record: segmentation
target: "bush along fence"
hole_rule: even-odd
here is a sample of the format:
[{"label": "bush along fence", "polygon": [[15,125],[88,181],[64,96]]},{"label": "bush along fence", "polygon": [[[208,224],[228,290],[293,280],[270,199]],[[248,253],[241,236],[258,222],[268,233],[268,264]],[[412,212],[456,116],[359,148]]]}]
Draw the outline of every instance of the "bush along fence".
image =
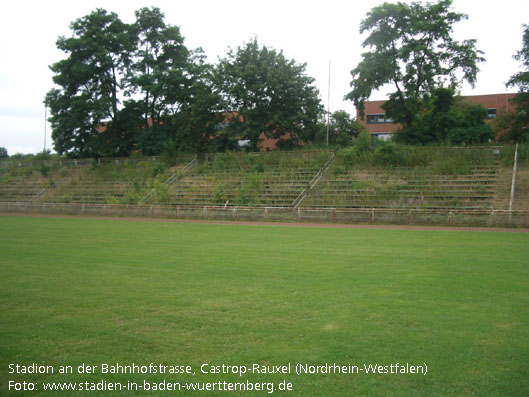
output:
[{"label": "bush along fence", "polygon": [[229,221],[297,222],[320,223],[355,224],[386,224],[409,225],[453,226],[510,227],[529,228],[529,211],[483,210],[440,210],[418,209],[383,209],[379,208],[369,209],[328,208],[254,207],[203,206],[121,205],[83,204],[17,202],[9,203],[0,201],[0,212],[18,214],[56,215],[128,217],[140,217],[170,219],[183,219]]}]

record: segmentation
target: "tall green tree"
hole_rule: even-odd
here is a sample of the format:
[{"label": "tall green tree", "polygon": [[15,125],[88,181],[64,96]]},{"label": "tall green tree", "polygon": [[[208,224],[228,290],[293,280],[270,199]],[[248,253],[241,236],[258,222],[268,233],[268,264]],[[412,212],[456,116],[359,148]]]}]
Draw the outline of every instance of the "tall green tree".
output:
[{"label": "tall green tree", "polygon": [[[183,38],[178,27],[167,25],[159,8],[151,7],[135,11],[136,21],[132,24],[124,24],[116,14],[99,9],[71,24],[72,38],[59,37],[57,47],[66,53],[66,58],[52,65],[53,79],[57,86],[47,94],[45,101],[50,108],[54,145],[58,153],[73,156],[101,156],[126,155],[136,150],[146,154],[158,154],[171,142],[175,142],[182,138],[184,142],[177,142],[178,147],[190,147],[191,134],[183,134],[180,129],[191,124],[195,125],[199,107],[204,111],[213,111],[220,98],[212,94],[211,67],[205,64],[201,50],[190,51],[185,47]],[[195,133],[197,140],[203,137],[198,129]],[[199,93],[205,97],[199,100]]]},{"label": "tall green tree", "polygon": [[182,99],[179,112],[171,119],[169,126],[175,133],[168,145],[179,151],[194,152],[201,158],[206,153],[224,151],[233,147],[233,141],[221,128],[224,124],[225,116],[223,111],[221,97],[218,89],[213,82],[214,76],[214,67],[205,62],[205,58],[201,52],[195,51],[191,59],[186,86],[187,95]]},{"label": "tall green tree", "polygon": [[155,125],[163,123],[163,116],[176,113],[186,94],[188,78],[187,74],[190,52],[184,45],[184,40],[178,27],[164,24],[164,15],[159,8],[151,7],[135,11],[136,20],[132,28],[137,40],[136,44],[137,48],[132,55],[133,61],[127,71],[128,94],[139,94],[143,97],[133,106],[139,106],[142,110],[145,128],[149,128],[151,123]]},{"label": "tall green tree", "polygon": [[[343,147],[352,146],[355,139],[365,127],[361,123],[356,120],[347,112],[343,110],[339,110],[331,113],[329,120],[329,145]],[[326,123],[322,122],[320,129],[316,138],[316,141],[321,144],[326,144],[327,127]]]},{"label": "tall green tree", "polygon": [[136,139],[136,150],[147,155],[156,155],[166,149],[167,145],[173,145],[177,138],[177,122],[180,118],[184,103],[189,102],[190,88],[192,84],[191,69],[195,69],[193,52],[188,50],[184,43],[184,39],[177,26],[167,25],[164,20],[164,15],[158,7],[140,8],[135,12],[136,20],[131,29],[136,39],[136,50],[131,54],[132,61],[126,72],[127,92],[129,98],[126,103],[124,111],[131,122],[130,129],[134,131]]},{"label": "tall green tree", "polygon": [[507,83],[507,87],[516,87],[518,91],[517,95],[513,98],[514,110],[506,114],[499,121],[499,127],[508,130],[508,133],[502,138],[516,142],[525,142],[529,141],[529,25],[524,25],[524,30],[522,42],[522,49],[513,57],[522,63],[523,71],[517,73],[511,77]]},{"label": "tall green tree", "polygon": [[432,93],[435,88],[444,86],[455,89],[462,80],[474,85],[478,69],[477,64],[484,60],[475,46],[476,40],[455,41],[452,36],[454,24],[466,18],[464,14],[452,11],[452,0],[440,0],[436,3],[428,3],[424,5],[418,2],[407,3],[385,3],[372,9],[361,23],[360,32],[369,34],[361,46],[370,50],[362,54],[362,61],[351,72],[353,78],[351,84],[352,90],[346,97],[354,102],[363,117],[364,102],[368,100],[372,92],[388,84],[395,88],[385,106],[386,114],[396,122],[411,126],[423,103],[421,98]]},{"label": "tall green tree", "polygon": [[463,102],[455,105],[455,112],[458,118],[458,123],[447,135],[447,141],[451,144],[477,144],[491,142],[495,139],[495,134],[489,123],[486,122],[487,114],[487,109],[480,105],[471,104]]},{"label": "tall green tree", "polygon": [[395,140],[409,144],[469,144],[484,143],[494,139],[494,133],[491,127],[486,122],[487,110],[480,105],[474,105],[466,102],[461,98],[456,96],[453,89],[440,87],[434,90],[431,96],[422,100],[422,110],[416,114],[415,118],[411,125],[404,125],[396,132]]},{"label": "tall green tree", "polygon": [[216,71],[216,81],[226,105],[224,110],[236,112],[239,117],[232,117],[226,129],[237,138],[250,140],[251,147],[255,149],[259,142],[260,133],[264,133],[266,137],[281,139],[280,143],[288,147],[296,146],[303,141],[313,140],[318,127],[318,117],[323,110],[313,78],[306,75],[306,65],[287,59],[283,53],[259,44],[255,38],[242,47],[238,47],[234,52],[231,48],[225,57],[219,61]]},{"label": "tall green tree", "polygon": [[[90,14],[71,23],[72,37],[59,37],[56,46],[66,54],[66,58],[50,66],[54,74],[53,81],[58,87],[51,90],[46,96],[45,102],[49,106],[51,113],[52,136],[56,153],[83,156],[102,154],[126,154],[130,150],[131,140],[124,137],[125,132],[122,127],[120,117],[120,98],[123,88],[122,72],[130,65],[130,55],[134,45],[134,41],[129,28],[115,13],[109,13],[102,9],[98,9]],[[100,134],[103,121],[105,121],[105,134]]]}]

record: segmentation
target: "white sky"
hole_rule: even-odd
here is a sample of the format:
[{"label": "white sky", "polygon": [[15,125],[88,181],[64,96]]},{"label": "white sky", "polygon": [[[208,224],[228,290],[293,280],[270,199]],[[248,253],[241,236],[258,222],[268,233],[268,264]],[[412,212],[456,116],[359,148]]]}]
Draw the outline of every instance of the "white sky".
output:
[{"label": "white sky", "polygon": [[[354,115],[355,111],[350,101],[343,101],[343,96],[350,91],[351,71],[361,59],[363,37],[359,33],[359,24],[369,10],[384,1],[378,0],[319,0],[192,0],[153,0],[101,1],[93,0],[75,1],[47,0],[27,1],[4,1],[0,21],[0,147],[5,147],[10,155],[17,153],[35,153],[43,150],[46,124],[46,148],[52,148],[50,125],[45,122],[43,99],[47,91],[53,87],[52,74],[47,66],[63,58],[63,54],[56,49],[55,43],[59,35],[70,36],[69,24],[99,7],[116,12],[124,22],[134,21],[134,11],[142,7],[157,6],[164,12],[166,24],[179,26],[188,48],[202,47],[212,64],[224,56],[228,47],[236,48],[257,35],[260,44],[282,50],[287,57],[299,63],[307,63],[307,74],[315,78],[323,103],[327,109],[329,66],[331,60],[330,111],[342,109]],[[482,64],[475,89],[465,86],[462,91],[463,96],[506,92],[505,82],[520,69],[519,64],[511,57],[522,48],[522,23],[529,24],[529,0],[454,0],[454,10],[468,14],[469,19],[455,25],[455,36],[458,40],[477,39],[477,48],[485,52],[486,62]],[[386,91],[382,90],[372,96],[372,100],[385,98]]]}]

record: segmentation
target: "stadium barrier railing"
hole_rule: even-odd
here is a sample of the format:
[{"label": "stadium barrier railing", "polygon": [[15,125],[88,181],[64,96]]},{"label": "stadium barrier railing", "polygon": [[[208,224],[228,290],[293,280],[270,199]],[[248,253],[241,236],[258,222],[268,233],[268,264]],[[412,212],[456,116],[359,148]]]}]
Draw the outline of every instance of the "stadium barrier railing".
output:
[{"label": "stadium barrier railing", "polygon": [[447,210],[422,209],[350,208],[270,207],[266,206],[254,207],[224,206],[138,205],[65,203],[0,202],[0,213],[27,214],[95,216],[118,217],[143,217],[177,219],[240,221],[329,223],[348,224],[382,224],[405,225],[460,226],[512,227],[529,228],[529,211],[485,210]]}]

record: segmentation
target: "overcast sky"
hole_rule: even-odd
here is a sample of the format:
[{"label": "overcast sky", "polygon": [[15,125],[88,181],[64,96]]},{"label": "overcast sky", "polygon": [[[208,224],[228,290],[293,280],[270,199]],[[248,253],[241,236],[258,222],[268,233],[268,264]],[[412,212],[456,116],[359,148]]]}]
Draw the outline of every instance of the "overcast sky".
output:
[{"label": "overcast sky", "polygon": [[[328,102],[329,62],[331,60],[330,112],[342,109],[354,114],[352,103],[342,99],[350,90],[351,71],[361,59],[363,36],[359,34],[359,24],[371,8],[384,2],[377,0],[350,1],[332,0],[319,1],[305,0],[194,0],[148,1],[138,0],[116,1],[66,1],[50,0],[27,1],[20,0],[3,2],[0,20],[0,147],[5,147],[10,155],[17,153],[35,153],[43,150],[46,130],[46,148],[52,148],[50,125],[46,124],[43,101],[46,92],[53,87],[52,74],[47,66],[63,58],[63,54],[56,49],[55,42],[60,35],[70,36],[69,24],[99,7],[117,13],[124,22],[133,22],[135,9],[157,5],[165,15],[166,24],[179,26],[188,48],[202,47],[211,63],[224,56],[228,47],[236,48],[256,36],[260,43],[284,52],[288,58],[307,64],[307,74],[315,78],[322,101],[327,109]],[[521,69],[512,56],[521,49],[523,24],[529,24],[529,0],[454,0],[454,10],[467,14],[469,19],[455,25],[455,36],[458,40],[477,39],[477,48],[485,52],[486,62],[480,65],[480,71],[475,89],[464,85],[462,95],[475,95],[507,92],[505,84],[509,77]],[[384,99],[387,91],[383,90],[372,95],[372,100]]]}]

